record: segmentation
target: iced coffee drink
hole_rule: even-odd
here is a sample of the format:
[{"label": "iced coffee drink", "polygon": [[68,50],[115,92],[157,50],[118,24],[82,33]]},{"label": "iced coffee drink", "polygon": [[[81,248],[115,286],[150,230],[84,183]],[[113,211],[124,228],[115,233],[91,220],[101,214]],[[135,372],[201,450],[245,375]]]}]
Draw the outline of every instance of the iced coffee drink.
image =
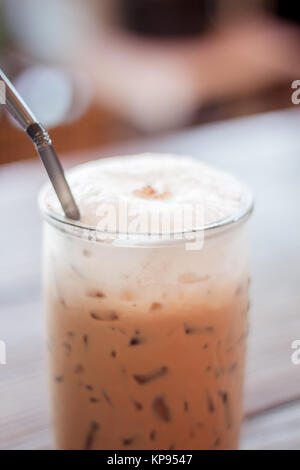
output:
[{"label": "iced coffee drink", "polygon": [[[235,178],[190,158],[148,154],[95,161],[76,168],[67,175],[81,213],[80,223],[65,219],[51,189],[47,187],[41,193],[40,202],[44,216],[44,278],[51,391],[57,449],[237,449],[242,415],[242,396],[247,325],[249,273],[248,266],[247,220],[252,203],[248,192]],[[188,231],[183,221],[181,226],[170,217],[183,206],[190,208],[190,215],[196,206],[202,209],[202,223]],[[144,223],[153,218],[160,221],[155,233],[144,229]],[[202,244],[191,248],[192,237],[203,233]],[[129,208],[126,217],[122,211]]]}]

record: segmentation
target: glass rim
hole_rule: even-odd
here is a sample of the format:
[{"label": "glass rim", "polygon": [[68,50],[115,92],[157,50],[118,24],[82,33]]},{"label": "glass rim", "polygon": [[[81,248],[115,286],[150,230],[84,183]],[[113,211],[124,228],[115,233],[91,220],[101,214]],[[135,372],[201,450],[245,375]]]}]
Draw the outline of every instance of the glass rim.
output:
[{"label": "glass rim", "polygon": [[47,190],[50,186],[49,182],[42,186],[38,195],[38,204],[40,212],[45,220],[56,227],[60,227],[70,231],[76,230],[78,235],[78,231],[87,232],[106,235],[127,236],[137,240],[147,237],[150,239],[153,237],[159,237],[169,235],[171,240],[172,236],[180,235],[195,234],[199,232],[203,232],[207,235],[216,232],[222,231],[222,229],[229,229],[234,227],[247,220],[253,211],[254,207],[254,200],[251,191],[244,185],[242,185],[243,189],[242,201],[239,209],[229,216],[211,223],[190,229],[183,230],[181,229],[168,232],[134,232],[110,231],[85,224],[81,222],[70,219],[65,216],[56,213],[46,206],[44,197]]}]

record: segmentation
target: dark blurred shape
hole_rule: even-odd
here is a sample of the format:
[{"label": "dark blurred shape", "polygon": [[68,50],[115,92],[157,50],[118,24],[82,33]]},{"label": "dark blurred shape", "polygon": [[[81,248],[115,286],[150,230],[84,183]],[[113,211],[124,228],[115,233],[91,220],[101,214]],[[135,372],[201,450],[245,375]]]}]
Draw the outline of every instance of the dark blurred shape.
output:
[{"label": "dark blurred shape", "polygon": [[300,11],[299,4],[297,1],[291,2],[292,1],[289,2],[285,0],[277,0],[273,3],[275,3],[275,11],[277,15],[281,18],[295,23],[300,24]]},{"label": "dark blurred shape", "polygon": [[155,36],[164,37],[197,35],[207,30],[210,24],[210,20],[215,6],[215,0],[118,0],[119,2],[122,19],[125,27],[134,33],[146,36]]}]

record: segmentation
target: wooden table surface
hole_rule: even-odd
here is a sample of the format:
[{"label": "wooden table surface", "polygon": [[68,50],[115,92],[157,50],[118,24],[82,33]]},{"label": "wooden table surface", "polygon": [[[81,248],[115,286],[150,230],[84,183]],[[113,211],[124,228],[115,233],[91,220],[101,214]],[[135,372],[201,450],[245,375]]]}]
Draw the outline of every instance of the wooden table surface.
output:
[{"label": "wooden table surface", "polygon": [[[300,367],[291,363],[291,341],[300,338],[300,239],[299,231],[300,171],[300,112],[294,109],[210,125],[154,140],[134,143],[123,148],[100,150],[98,156],[137,151],[161,151],[195,155],[238,175],[254,190],[256,206],[251,225],[252,265],[252,281],[251,292],[252,302],[245,398],[245,420],[242,434],[241,449],[300,449]],[[52,435],[49,423],[44,361],[43,316],[40,284],[41,222],[36,203],[37,190],[46,177],[40,164],[36,161],[0,167],[0,207],[1,219],[0,242],[0,338],[7,344],[7,364],[0,366],[0,449],[46,449],[52,447]],[[64,163],[68,164],[96,157],[84,154]]]}]

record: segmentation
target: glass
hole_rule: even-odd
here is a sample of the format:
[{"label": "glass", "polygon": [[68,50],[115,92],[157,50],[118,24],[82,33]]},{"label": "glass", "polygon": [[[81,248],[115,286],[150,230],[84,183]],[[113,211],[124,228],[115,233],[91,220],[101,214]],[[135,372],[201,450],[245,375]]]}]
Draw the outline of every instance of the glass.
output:
[{"label": "glass", "polygon": [[204,229],[204,244],[201,250],[186,250],[185,240],[150,241],[137,235],[130,240],[101,240],[95,231],[76,223],[72,223],[53,215],[41,203],[44,216],[44,282],[52,405],[57,449],[235,449],[238,445],[242,413],[242,399],[247,325],[249,273],[248,262],[248,217],[252,209],[252,201],[250,195],[237,217]]}]

